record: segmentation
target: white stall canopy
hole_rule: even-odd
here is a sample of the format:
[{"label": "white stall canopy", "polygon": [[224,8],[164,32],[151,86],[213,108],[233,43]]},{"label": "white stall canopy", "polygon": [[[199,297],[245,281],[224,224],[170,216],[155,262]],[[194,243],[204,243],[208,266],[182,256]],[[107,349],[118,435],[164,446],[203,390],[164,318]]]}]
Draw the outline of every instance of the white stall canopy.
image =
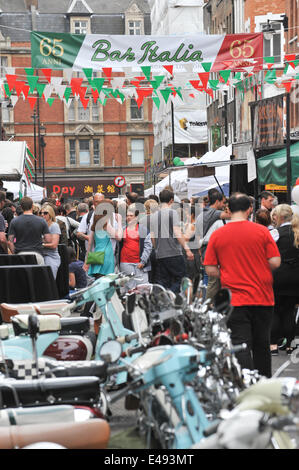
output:
[{"label": "white stall canopy", "polygon": [[27,149],[27,145],[25,141],[18,142],[4,141],[0,141],[0,179],[7,181],[20,181],[24,173],[25,162]]}]

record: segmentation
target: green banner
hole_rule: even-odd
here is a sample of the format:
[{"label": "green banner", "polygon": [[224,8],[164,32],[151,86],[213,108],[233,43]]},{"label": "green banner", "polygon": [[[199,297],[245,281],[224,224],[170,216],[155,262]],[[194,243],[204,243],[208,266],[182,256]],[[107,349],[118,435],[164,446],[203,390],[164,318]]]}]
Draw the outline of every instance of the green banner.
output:
[{"label": "green banner", "polygon": [[31,32],[31,53],[32,67],[37,68],[51,68],[55,69],[72,68],[76,58],[83,43],[86,35],[76,35],[60,33],[38,32]]}]

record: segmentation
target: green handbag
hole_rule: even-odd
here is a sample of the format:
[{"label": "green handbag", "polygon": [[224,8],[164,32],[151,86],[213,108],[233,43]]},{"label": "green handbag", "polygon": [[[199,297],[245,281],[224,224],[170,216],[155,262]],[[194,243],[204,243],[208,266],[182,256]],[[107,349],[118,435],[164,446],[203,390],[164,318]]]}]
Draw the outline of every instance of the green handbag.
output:
[{"label": "green handbag", "polygon": [[97,265],[104,265],[105,251],[101,251],[99,252],[90,252],[88,253],[87,262],[85,263],[92,265],[96,264]]}]

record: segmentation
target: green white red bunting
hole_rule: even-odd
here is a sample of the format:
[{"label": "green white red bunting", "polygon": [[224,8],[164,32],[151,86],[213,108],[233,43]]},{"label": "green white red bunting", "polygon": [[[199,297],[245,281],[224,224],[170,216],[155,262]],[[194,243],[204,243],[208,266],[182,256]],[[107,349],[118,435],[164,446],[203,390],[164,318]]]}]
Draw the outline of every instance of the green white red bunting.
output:
[{"label": "green white red bunting", "polygon": [[[179,100],[186,101],[199,98],[199,94],[205,93],[214,98],[216,91],[233,87],[239,91],[242,99],[245,91],[255,87],[260,97],[263,83],[274,85],[289,92],[299,78],[299,62],[294,54],[288,54],[284,56],[285,67],[283,71],[276,68],[279,64],[276,57],[263,57],[263,34],[210,35],[162,36],[122,36],[78,35],[42,32],[31,32],[31,50],[32,68],[21,69],[17,74],[15,68],[8,67],[1,71],[4,79],[0,85],[0,95],[5,98],[9,97],[13,107],[21,97],[33,110],[39,97],[50,106],[61,99],[68,108],[74,99],[80,100],[85,109],[91,101],[105,106],[108,100],[114,99],[121,104],[127,99],[135,99],[139,108],[145,99],[151,99],[157,108],[171,100]],[[264,74],[258,74],[262,69]],[[81,75],[77,76],[79,70]]]}]

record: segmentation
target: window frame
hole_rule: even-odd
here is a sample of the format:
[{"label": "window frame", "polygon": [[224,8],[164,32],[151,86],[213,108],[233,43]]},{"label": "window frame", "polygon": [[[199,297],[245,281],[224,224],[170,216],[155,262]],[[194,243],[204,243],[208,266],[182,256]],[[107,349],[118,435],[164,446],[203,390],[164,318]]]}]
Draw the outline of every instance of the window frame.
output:
[{"label": "window frame", "polygon": [[[76,136],[75,138],[69,138],[69,165],[71,168],[98,167],[101,165],[101,139],[97,137],[96,138],[80,137]],[[79,144],[83,142],[88,142],[89,163],[81,163],[80,156],[81,149]],[[96,151],[94,143],[96,141],[98,142],[98,147]],[[74,149],[71,148],[73,144],[70,143],[74,141]],[[95,153],[97,153],[96,159],[95,157]],[[71,155],[73,151],[73,157]]]},{"label": "window frame", "polygon": [[[135,137],[137,138],[132,138],[130,142],[131,150],[131,165],[134,166],[139,166],[137,165],[143,166],[145,161],[145,139],[143,138],[139,138]],[[141,162],[134,162],[133,159],[133,142],[138,142],[136,141],[143,142],[143,161]],[[135,148],[134,150],[136,150]]]}]

